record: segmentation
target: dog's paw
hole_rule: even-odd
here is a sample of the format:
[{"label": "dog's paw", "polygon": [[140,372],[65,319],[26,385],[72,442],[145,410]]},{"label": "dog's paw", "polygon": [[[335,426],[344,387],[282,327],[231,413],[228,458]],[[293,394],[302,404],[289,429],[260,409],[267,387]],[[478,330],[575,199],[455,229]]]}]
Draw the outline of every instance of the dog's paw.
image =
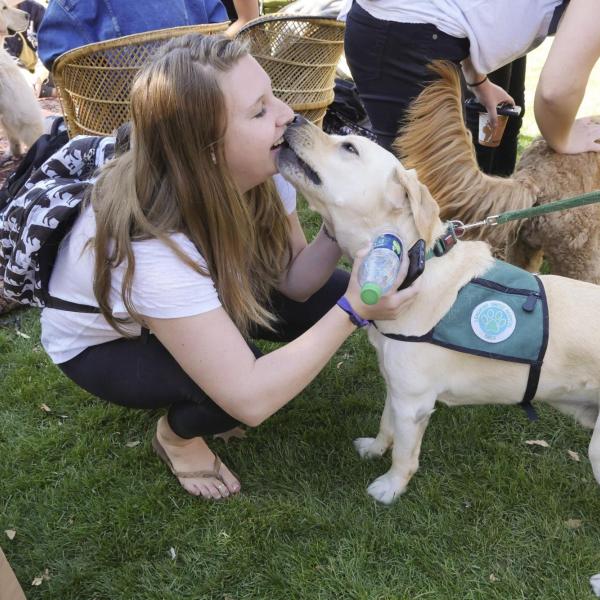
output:
[{"label": "dog's paw", "polygon": [[399,477],[386,473],[378,478],[370,484],[367,491],[376,500],[384,504],[390,504],[396,500],[406,489],[406,483]]},{"label": "dog's paw", "polygon": [[364,459],[368,459],[382,456],[386,450],[377,440],[377,438],[357,438],[352,442],[360,457]]}]

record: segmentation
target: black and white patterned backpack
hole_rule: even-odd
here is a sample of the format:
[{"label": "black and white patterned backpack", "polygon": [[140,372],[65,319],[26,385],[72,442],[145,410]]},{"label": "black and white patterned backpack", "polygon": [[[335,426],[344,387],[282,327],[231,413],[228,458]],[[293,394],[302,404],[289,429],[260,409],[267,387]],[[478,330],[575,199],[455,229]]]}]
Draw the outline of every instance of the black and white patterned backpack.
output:
[{"label": "black and white patterned backpack", "polygon": [[111,137],[79,136],[69,142],[47,160],[34,172],[15,198],[10,199],[0,211],[0,276],[4,281],[4,296],[21,304],[82,312],[99,312],[98,308],[69,302],[49,295],[48,288],[51,272],[60,243],[73,224],[80,211],[82,201],[92,183],[95,171],[114,155],[115,139]]}]

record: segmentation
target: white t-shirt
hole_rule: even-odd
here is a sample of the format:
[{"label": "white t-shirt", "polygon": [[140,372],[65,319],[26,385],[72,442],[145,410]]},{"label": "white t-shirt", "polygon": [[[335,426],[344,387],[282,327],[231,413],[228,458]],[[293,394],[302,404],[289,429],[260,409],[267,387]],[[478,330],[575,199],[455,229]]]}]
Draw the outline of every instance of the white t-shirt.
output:
[{"label": "white t-shirt", "polygon": [[[132,303],[141,315],[158,318],[173,318],[197,315],[222,306],[217,291],[211,278],[200,274],[180,260],[167,245],[155,238],[132,243],[135,260],[135,268],[132,286]],[[88,205],[77,219],[71,230],[61,243],[49,284],[49,291],[52,296],[85,305],[98,306],[93,292],[94,252],[88,241],[95,236],[96,227],[93,209]],[[88,347],[117,339],[121,337],[108,323],[101,314],[90,314],[45,308],[41,313],[42,345],[54,363],[58,364],[72,359]],[[115,316],[124,318],[128,316],[120,293],[126,265],[121,265],[112,271],[111,291],[108,299]],[[287,213],[292,213],[296,207],[296,190],[280,176],[276,175],[274,180]],[[206,263],[192,242],[184,234],[178,233],[170,237],[191,260],[206,268]],[[125,328],[134,335],[140,335],[141,329],[138,324],[130,324]]]},{"label": "white t-shirt", "polygon": [[[554,11],[564,0],[507,0],[500,2],[496,0],[356,0],[361,7],[374,17],[381,20],[410,23],[432,24],[445,33],[455,37],[469,38],[471,61],[477,71],[486,74],[497,69],[522,56],[537,46],[547,37]],[[352,0],[348,0],[339,18],[343,19],[352,4]]]}]

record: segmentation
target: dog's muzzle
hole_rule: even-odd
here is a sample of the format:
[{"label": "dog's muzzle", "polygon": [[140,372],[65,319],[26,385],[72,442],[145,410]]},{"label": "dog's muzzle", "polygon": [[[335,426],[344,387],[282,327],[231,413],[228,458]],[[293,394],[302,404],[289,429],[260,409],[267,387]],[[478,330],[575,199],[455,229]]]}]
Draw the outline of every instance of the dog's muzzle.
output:
[{"label": "dog's muzzle", "polygon": [[284,134],[284,143],[280,148],[277,158],[278,168],[284,175],[292,169],[299,169],[306,177],[310,181],[315,185],[321,185],[321,179],[317,172],[300,156],[305,148],[309,148],[313,145],[309,132],[311,125],[304,117],[297,115],[294,119],[288,126]]}]

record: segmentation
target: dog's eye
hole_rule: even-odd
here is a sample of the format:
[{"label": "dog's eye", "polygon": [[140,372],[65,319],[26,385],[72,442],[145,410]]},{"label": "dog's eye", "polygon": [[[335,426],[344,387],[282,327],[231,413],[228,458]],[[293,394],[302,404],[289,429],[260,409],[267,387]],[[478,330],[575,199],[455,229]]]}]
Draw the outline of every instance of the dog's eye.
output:
[{"label": "dog's eye", "polygon": [[342,142],[342,148],[347,151],[358,156],[359,155],[358,151],[354,145],[348,142],[344,142],[343,144]]}]

